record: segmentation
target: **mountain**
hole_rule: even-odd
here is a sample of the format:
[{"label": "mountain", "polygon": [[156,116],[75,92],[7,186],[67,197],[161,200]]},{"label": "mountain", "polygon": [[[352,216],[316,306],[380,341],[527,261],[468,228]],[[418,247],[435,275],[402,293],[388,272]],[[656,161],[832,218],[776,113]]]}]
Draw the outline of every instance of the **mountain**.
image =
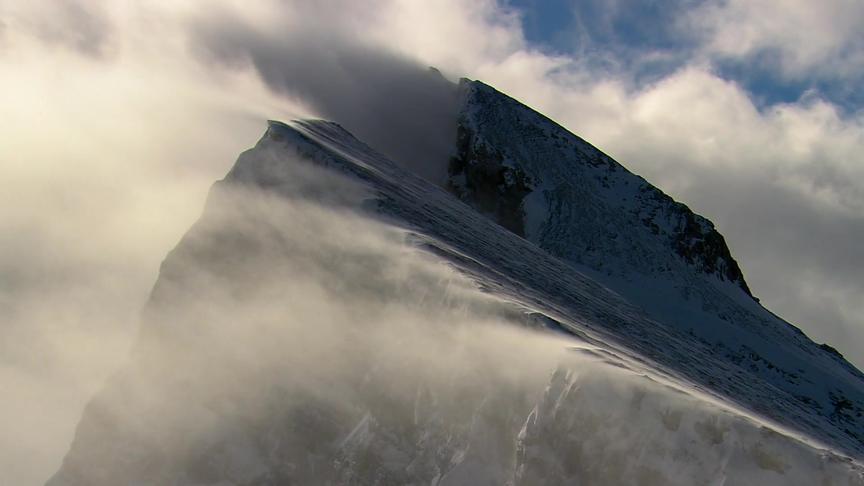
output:
[{"label": "mountain", "polygon": [[752,295],[725,242],[710,221],[690,211],[583,140],[534,111],[479,81],[462,80],[458,86],[452,150],[427,172],[447,175],[431,181],[413,171],[414,161],[387,158],[332,121],[271,122],[265,134],[212,189],[203,215],[166,259],[143,315],[139,339],[130,361],[88,405],[64,463],[48,485],[216,484],[516,484],[864,484],[864,471],[856,460],[864,451],[864,378],[831,347],[814,344],[802,332],[764,309]]},{"label": "mountain", "polygon": [[[800,330],[761,307],[753,297],[725,241],[713,224],[634,174],[597,149],[540,114],[480,82],[462,80],[463,103],[459,115],[457,153],[450,162],[448,188],[479,211],[556,256],[574,264],[580,270],[625,297],[661,325],[699,346],[680,361],[668,359],[668,344],[645,344],[642,353],[655,357],[673,370],[686,370],[689,378],[782,421],[775,401],[747,400],[753,395],[737,389],[737,377],[721,378],[710,369],[723,362],[745,370],[759,383],[755,388],[775,387],[784,398],[784,407],[797,409],[801,417],[787,422],[798,427],[814,412],[832,424],[826,435],[826,425],[814,423],[811,432],[849,443],[848,447],[859,451],[864,444],[860,416],[864,406],[861,393],[862,374],[829,346],[812,343]],[[633,336],[615,336],[633,346]]]}]

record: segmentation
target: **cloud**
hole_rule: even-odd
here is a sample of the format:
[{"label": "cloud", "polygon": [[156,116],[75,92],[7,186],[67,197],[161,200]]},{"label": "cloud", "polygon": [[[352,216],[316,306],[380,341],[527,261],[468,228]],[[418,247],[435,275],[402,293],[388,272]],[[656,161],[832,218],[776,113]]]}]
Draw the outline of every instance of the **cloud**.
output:
[{"label": "cloud", "polygon": [[864,103],[864,97],[854,89],[864,78],[864,37],[857,27],[863,18],[859,2],[840,0],[823,1],[817,10],[810,2],[794,1],[780,3],[775,1],[671,0],[632,2],[581,0],[570,2],[534,2],[530,0],[507,0],[507,4],[526,9],[523,22],[530,41],[577,59],[598,75],[609,73],[636,86],[656,81],[695,63],[712,66],[721,77],[742,83],[762,108],[778,102],[796,101],[805,91],[817,92],[850,111],[854,111]]},{"label": "cloud", "polygon": [[788,77],[839,77],[860,76],[864,70],[864,35],[860,28],[864,15],[864,5],[854,0],[833,0],[822,2],[818,5],[802,0],[778,2],[767,0],[733,0],[722,2],[710,2],[688,13],[692,27],[706,32],[706,51],[711,55],[741,57],[754,56],[767,50],[779,59],[779,66]]},{"label": "cloud", "polygon": [[296,10],[288,10],[273,29],[241,21],[229,10],[213,9],[191,22],[191,37],[194,47],[212,61],[230,66],[251,65],[272,90],[278,93],[286,93],[301,99],[323,118],[336,120],[366,143],[435,183],[443,183],[446,178],[446,162],[452,151],[452,140],[456,125],[456,85],[413,59],[394,53],[372,44],[359,33],[342,27],[352,13],[339,12],[337,16],[329,2],[316,6],[302,5]]},{"label": "cloud", "polygon": [[0,4],[0,15],[4,20],[0,22],[0,37],[7,30],[25,31],[47,44],[69,48],[87,56],[100,57],[108,53],[113,35],[113,25],[109,18],[104,5],[97,3],[85,3],[79,0],[51,0],[41,8],[35,8],[31,5],[6,2]]},{"label": "cloud", "polygon": [[[189,57],[176,47],[182,38],[176,30],[169,35],[140,19],[125,26],[122,37],[111,36],[110,44],[124,47],[102,56],[83,49],[74,34],[49,38],[10,18],[0,48],[0,96],[5,124],[0,137],[0,311],[0,384],[5,397],[0,407],[0,484],[40,484],[60,464],[84,404],[124,359],[137,328],[138,314],[155,279],[160,261],[197,217],[210,183],[223,176],[239,153],[260,137],[266,117],[291,117],[292,103],[274,96],[252,75],[224,73],[220,77],[193,67]],[[51,22],[73,33],[74,17],[62,18],[52,4],[18,4],[13,6],[32,9],[26,16]],[[102,11],[96,3],[88,6],[88,16]]]}]

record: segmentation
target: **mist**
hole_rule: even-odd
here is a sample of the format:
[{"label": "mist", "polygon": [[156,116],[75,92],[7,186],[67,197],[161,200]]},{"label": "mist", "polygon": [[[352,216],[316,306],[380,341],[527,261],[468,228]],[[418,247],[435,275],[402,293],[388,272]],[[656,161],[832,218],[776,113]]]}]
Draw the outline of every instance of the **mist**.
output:
[{"label": "mist", "polygon": [[[124,362],[137,332],[141,310],[156,279],[160,261],[199,215],[209,186],[229,169],[236,155],[260,135],[265,117],[290,117],[301,108],[289,101],[277,99],[255,77],[242,74],[220,76],[217,83],[205,69],[190,69],[187,57],[175,48],[181,37],[167,26],[130,23],[124,32],[116,32],[117,25],[137,12],[119,12],[119,5],[1,2],[0,7],[0,102],[3,106],[4,127],[0,136],[0,382],[4,397],[0,410],[0,484],[40,485],[56,470],[67,449],[85,403]],[[90,24],[63,15],[67,7],[89,18],[99,17],[100,33],[72,35]]]},{"label": "mist", "polygon": [[237,69],[251,66],[271,89],[303,100],[323,118],[337,122],[374,148],[412,171],[439,185],[446,181],[448,160],[452,154],[456,131],[457,85],[446,79],[436,68],[423,66],[416,61],[371,43],[352,30],[338,28],[339,19],[345,19],[344,5],[325,2],[321,5],[301,4],[294,9],[275,14],[278,20],[266,26],[246,23],[233,9],[217,7],[191,22],[190,33],[194,49],[204,60]]},{"label": "mist", "polygon": [[[283,28],[288,9],[277,9],[281,36],[268,34],[268,7],[247,8],[231,22],[216,14],[235,9],[227,2],[208,10],[208,18],[190,4],[57,1],[41,3],[0,2],[0,100],[4,107],[4,129],[0,135],[0,249],[0,312],[4,316],[0,344],[0,381],[7,397],[0,411],[3,422],[0,447],[1,482],[24,485],[42,483],[64,455],[84,404],[125,360],[139,330],[139,316],[157,276],[160,262],[199,215],[209,186],[227,172],[237,155],[262,135],[268,118],[335,117],[374,141],[395,141],[382,147],[401,160],[417,163],[416,169],[431,179],[440,178],[447,158],[441,142],[450,136],[455,85],[412,60],[354,42],[349,36],[327,38],[323,25],[307,23],[303,32]],[[419,147],[437,163],[401,156]],[[385,124],[402,131],[395,137],[383,132]],[[420,105],[404,102],[412,96]],[[418,137],[420,130],[433,136]]]}]

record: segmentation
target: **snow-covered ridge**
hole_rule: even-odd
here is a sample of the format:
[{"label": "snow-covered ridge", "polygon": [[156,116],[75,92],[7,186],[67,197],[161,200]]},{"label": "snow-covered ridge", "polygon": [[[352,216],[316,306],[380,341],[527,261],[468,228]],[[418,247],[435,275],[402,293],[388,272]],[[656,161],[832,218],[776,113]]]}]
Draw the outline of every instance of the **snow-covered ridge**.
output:
[{"label": "snow-covered ridge", "polygon": [[[844,444],[845,451],[862,450],[860,410],[864,409],[864,381],[860,372],[836,355],[813,343],[799,330],[765,310],[743,292],[715,286],[709,279],[689,273],[683,263],[671,284],[655,276],[626,275],[619,279],[573,261],[559,260],[538,246],[499,227],[422,179],[406,172],[334,124],[317,120],[289,125],[273,124],[260,144],[265,147],[273,142],[302,147],[324,166],[370,183],[380,198],[375,211],[410,227],[435,241],[425,243],[431,250],[444,255],[491,290],[544,313],[570,332],[581,335],[598,333],[598,339],[608,345],[619,346],[677,376],[826,442]],[[674,268],[676,256],[668,252],[653,255],[661,266],[664,258]],[[607,255],[607,262],[615,263],[615,253]]]},{"label": "snow-covered ridge", "polygon": [[[565,194],[544,207],[555,159],[538,160],[531,190],[515,207],[524,210],[524,238],[494,221],[497,214],[405,170],[410,164],[389,160],[333,122],[317,121],[271,122],[265,134],[213,188],[203,216],[166,259],[144,315],[140,342],[133,360],[87,408],[70,452],[51,486],[127,484],[516,484],[863,484],[859,463],[842,455],[862,457],[862,374],[759,306],[739,285],[682,258],[661,233],[605,225],[613,219],[587,217],[618,198],[617,182],[571,182],[581,200]],[[484,110],[509,110],[521,115],[523,108],[497,106],[503,96],[487,90],[491,98],[469,97],[475,142],[504,154],[512,167],[529,166],[511,144],[520,141],[518,131],[496,140],[491,129],[507,131],[506,116],[483,117]],[[635,269],[619,239],[641,249],[667,272]],[[660,207],[652,217],[662,220],[664,201],[630,200],[631,207]],[[565,229],[569,217],[579,218],[584,240]],[[525,333],[519,326],[558,331]],[[601,245],[594,250],[578,245],[585,240]],[[605,240],[598,227],[620,236]],[[489,207],[508,206],[495,200],[493,190]]]}]

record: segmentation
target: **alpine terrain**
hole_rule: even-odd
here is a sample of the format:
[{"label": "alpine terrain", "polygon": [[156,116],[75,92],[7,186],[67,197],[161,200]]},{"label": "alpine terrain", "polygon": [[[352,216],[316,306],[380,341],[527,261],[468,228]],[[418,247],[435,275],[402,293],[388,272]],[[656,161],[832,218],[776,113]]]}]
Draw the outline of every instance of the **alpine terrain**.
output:
[{"label": "alpine terrain", "polygon": [[864,485],[864,376],[829,345],[820,344],[761,306],[715,225],[554,122],[484,83],[463,78],[457,85],[441,82],[453,100],[445,155],[418,154],[429,140],[404,138],[399,126],[364,138],[364,128],[325,120],[271,121],[263,136],[211,190],[203,215],[166,259],[142,317],[140,335],[129,362],[87,406],[66,459],[48,485],[546,485]]}]

